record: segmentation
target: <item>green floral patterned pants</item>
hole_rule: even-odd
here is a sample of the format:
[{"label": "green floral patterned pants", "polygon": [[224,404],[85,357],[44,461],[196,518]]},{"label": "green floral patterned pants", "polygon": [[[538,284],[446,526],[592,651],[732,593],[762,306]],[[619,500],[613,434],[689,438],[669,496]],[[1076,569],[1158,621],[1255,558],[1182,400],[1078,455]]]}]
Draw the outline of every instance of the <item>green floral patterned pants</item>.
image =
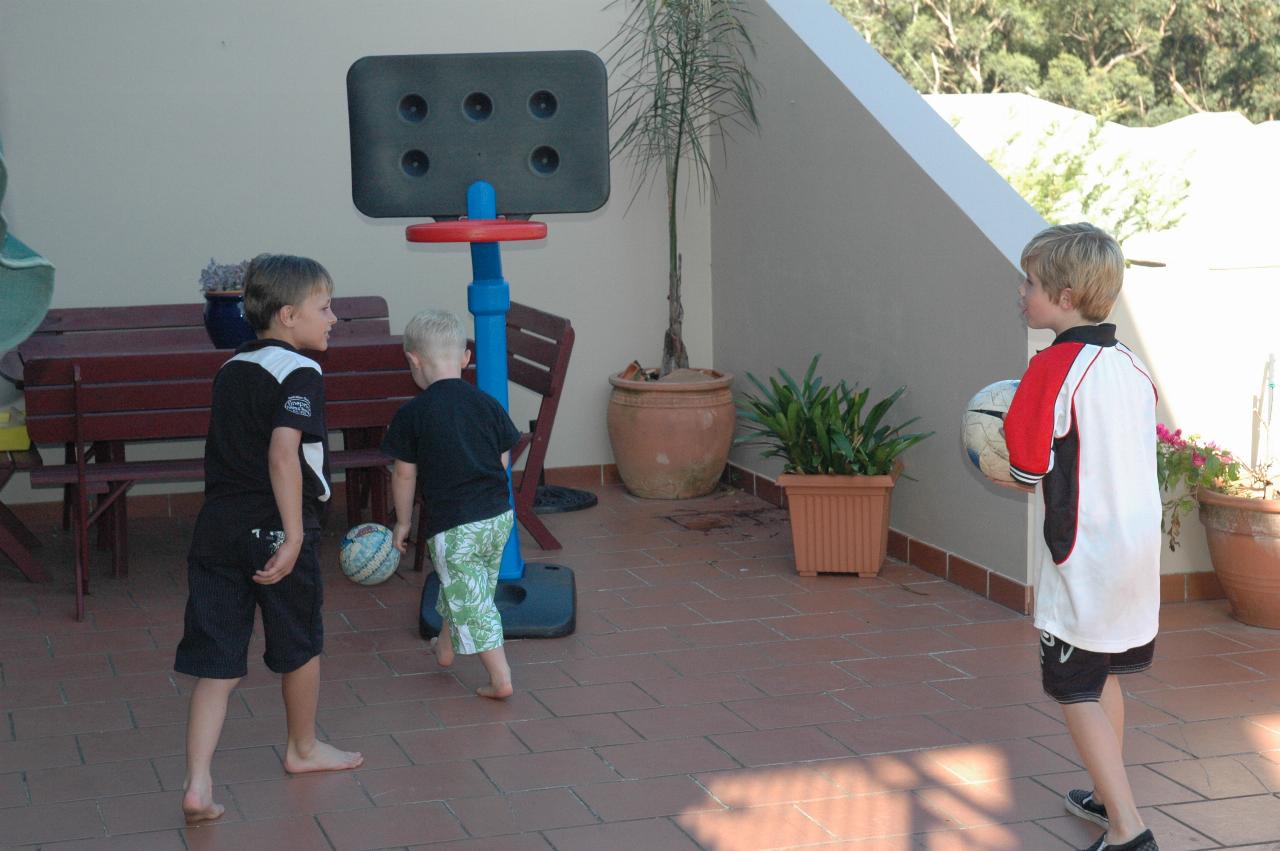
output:
[{"label": "green floral patterned pants", "polygon": [[513,527],[513,513],[509,511],[496,517],[451,528],[430,538],[429,548],[434,567],[440,582],[440,591],[436,604],[436,612],[450,624],[453,651],[459,654],[473,654],[495,649],[503,645],[503,626],[494,598],[503,551]]}]

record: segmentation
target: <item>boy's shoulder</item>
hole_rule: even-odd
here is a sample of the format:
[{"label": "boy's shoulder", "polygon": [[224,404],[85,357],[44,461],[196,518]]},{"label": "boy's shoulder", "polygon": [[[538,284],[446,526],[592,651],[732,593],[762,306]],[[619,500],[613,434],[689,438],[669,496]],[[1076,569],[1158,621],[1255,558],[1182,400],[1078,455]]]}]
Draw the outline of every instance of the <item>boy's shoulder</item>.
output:
[{"label": "boy's shoulder", "polygon": [[243,346],[224,364],[223,368],[236,364],[250,364],[255,365],[266,371],[279,383],[283,383],[288,376],[300,369],[314,370],[318,374],[323,374],[320,364],[287,344],[267,338],[249,342]]}]

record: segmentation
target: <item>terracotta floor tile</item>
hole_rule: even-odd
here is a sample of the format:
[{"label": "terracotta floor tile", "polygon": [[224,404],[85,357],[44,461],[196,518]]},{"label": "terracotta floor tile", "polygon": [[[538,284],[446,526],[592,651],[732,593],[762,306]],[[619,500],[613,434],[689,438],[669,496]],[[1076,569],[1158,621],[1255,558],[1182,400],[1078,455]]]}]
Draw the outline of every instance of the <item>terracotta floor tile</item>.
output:
[{"label": "terracotta floor tile", "polygon": [[246,820],[271,819],[286,815],[307,815],[335,811],[367,808],[375,805],[353,772],[329,772],[231,784],[229,788],[241,815]]},{"label": "terracotta floor tile", "polygon": [[806,614],[774,618],[770,618],[767,622],[771,628],[785,638],[810,638],[856,634],[871,632],[875,629],[862,616],[841,612],[817,614]]},{"label": "terracotta floor tile", "polygon": [[729,754],[740,764],[748,766],[766,766],[835,758],[848,756],[852,751],[834,736],[815,726],[806,726],[719,735],[711,736],[712,741]]},{"label": "terracotta floor tile", "polygon": [[[97,804],[108,835],[114,835],[152,831],[185,828],[185,823],[181,807],[182,791],[176,790],[101,799]],[[226,787],[214,785],[214,798],[227,806],[231,803]],[[219,821],[230,822],[242,820],[234,807],[229,806]]]},{"label": "terracotta floor tile", "polygon": [[832,834],[811,819],[794,804],[777,804],[741,809],[687,813],[674,817],[675,821],[704,848],[740,849],[750,851],[788,846],[804,846],[831,840]]},{"label": "terracotta floor tile", "polygon": [[794,805],[836,837],[844,839],[859,839],[907,836],[928,830],[935,830],[946,826],[923,806],[919,798],[907,791],[863,795],[850,798],[836,798],[798,803]]},{"label": "terracotta floor tile", "polygon": [[1249,668],[1259,672],[1268,678],[1275,679],[1280,678],[1280,649],[1273,649],[1239,653],[1233,653],[1226,657],[1232,662]]},{"label": "terracotta floor tile", "polygon": [[962,710],[937,713],[930,716],[932,720],[970,741],[985,742],[1007,739],[1061,734],[1066,731],[1063,723],[1047,716],[1026,705],[1014,705],[979,709]]},{"label": "terracotta floor tile", "polygon": [[934,684],[938,690],[961,702],[973,707],[990,707],[1029,703],[1044,699],[1044,695],[1039,674],[1033,675],[995,676],[956,680],[939,681]]},{"label": "terracotta floor tile", "polygon": [[12,772],[31,771],[55,767],[79,765],[82,761],[75,737],[65,736],[21,741],[0,742],[0,774]]},{"label": "terracotta floor tile", "polygon": [[941,631],[973,647],[986,647],[1020,645],[1038,646],[1038,634],[1028,619],[945,626]]},{"label": "terracotta floor tile", "polygon": [[873,633],[860,634],[854,639],[857,644],[877,655],[887,657],[939,653],[947,651],[968,649],[972,646],[940,628],[922,628],[891,630]]},{"label": "terracotta floor tile", "polygon": [[[638,587],[625,588],[614,592],[627,605],[637,607],[647,607],[685,603],[694,604],[704,601],[715,601],[719,599],[701,584],[692,581],[667,582],[661,585],[642,585],[637,583]],[[643,572],[637,571],[632,575],[643,576]],[[579,599],[582,606],[581,591]]]},{"label": "terracotta floor tile", "polygon": [[840,797],[847,792],[822,770],[837,761],[787,765],[778,765],[718,771],[698,774],[695,778],[715,799],[730,807],[739,808],[772,804]]},{"label": "terracotta floor tile", "polygon": [[469,696],[473,693],[460,684],[452,673],[431,672],[417,675],[368,678],[347,681],[343,684],[363,704],[375,704],[402,701],[427,700],[445,697],[460,697]]},{"label": "terracotta floor tile", "polygon": [[500,722],[520,721],[547,717],[551,714],[536,698],[529,694],[517,691],[513,697],[500,701],[490,700],[476,696],[431,700],[428,704],[431,713],[447,727]]},{"label": "terracotta floor tile", "polygon": [[126,762],[44,769],[37,771],[28,771],[26,777],[31,801],[34,805],[161,791],[161,786],[151,762],[146,759]]},{"label": "terracotta floor tile", "polygon": [[227,848],[256,849],[283,849],[328,848],[328,843],[316,820],[311,817],[283,817],[246,822],[215,823],[184,831],[188,847],[193,851],[214,851]]},{"label": "terracotta floor tile", "polygon": [[909,714],[930,714],[965,707],[931,685],[917,684],[899,684],[860,689],[849,689],[841,692],[839,700],[861,715],[867,717],[895,716]]},{"label": "terracotta floor tile", "polygon": [[24,806],[32,802],[22,773],[17,773],[0,775],[0,808]]},{"label": "terracotta floor tile", "polygon": [[[194,845],[188,846],[183,839],[183,831],[165,830],[142,833],[134,833],[120,836],[42,844],[41,851],[187,851],[198,847]],[[202,849],[209,846],[199,845]],[[239,825],[233,821],[230,825]]]},{"label": "terracotta floor tile", "polygon": [[958,830],[940,831],[917,836],[913,847],[925,851],[1021,851],[1026,848],[1038,851],[1073,851],[1077,846],[1063,841],[1035,823],[1024,822],[1012,824],[984,826]]},{"label": "terracotta floor tile", "polygon": [[915,715],[905,715],[821,725],[824,731],[847,746],[856,754],[875,754],[906,750],[922,749],[964,743],[964,739],[936,723],[927,716]]},{"label": "terracotta floor tile", "polygon": [[778,667],[743,671],[743,677],[766,694],[773,696],[804,694],[816,694],[859,686],[859,680],[845,669],[849,662],[838,664],[822,661]]},{"label": "terracotta floor tile", "polygon": [[616,780],[622,772],[613,770],[618,765],[607,753],[617,752],[619,748],[645,747],[645,745],[620,745],[597,748],[596,752],[578,749],[496,757],[483,758],[476,761],[487,776],[503,792],[555,787]]},{"label": "terracotta floor tile", "polygon": [[1047,789],[1029,778],[1022,777],[923,789],[915,791],[921,807],[935,817],[939,823],[951,827],[972,827],[1045,818],[1062,813],[1062,796]]},{"label": "terracotta floor tile", "polygon": [[1160,808],[1166,814],[1215,841],[1225,845],[1237,845],[1254,842],[1275,841],[1280,835],[1280,799],[1272,795],[1255,796],[1172,805]]},{"label": "terracotta floor tile", "polygon": [[[1134,765],[1183,760],[1192,755],[1187,752],[1175,747],[1143,730],[1127,729],[1125,736],[1123,753],[1126,765]],[[1035,737],[1035,741],[1073,761],[1078,759],[1074,746],[1068,734]]]},{"label": "terracotta floor tile", "polygon": [[1280,766],[1254,753],[1152,764],[1149,768],[1206,798],[1214,799],[1280,792]]},{"label": "terracotta floor tile", "polygon": [[925,683],[933,681],[965,678],[969,675],[945,662],[946,657],[955,654],[944,654],[939,662],[939,657],[920,655],[890,658],[865,659],[841,662],[839,666],[872,686],[889,685],[907,683]]},{"label": "terracotta floor tile", "polygon": [[56,635],[51,638],[51,648],[53,655],[57,657],[85,654],[95,654],[158,649],[149,631],[145,629],[119,629],[77,634]]},{"label": "terracotta floor tile", "polygon": [[[255,747],[215,751],[211,771],[215,783],[225,785],[257,780],[278,779],[286,776],[281,758],[273,747]],[[185,754],[176,755],[151,759],[164,790],[181,790],[185,777]],[[121,763],[103,764],[108,769]]]},{"label": "terracotta floor tile", "polygon": [[68,706],[46,706],[40,709],[15,709],[12,713],[14,738],[41,738],[47,736],[68,736],[80,733],[95,733],[133,728],[133,719],[129,717],[129,709],[122,699],[113,703],[95,704],[76,704]]},{"label": "terracotta floor tile", "polygon": [[795,665],[821,661],[830,662],[856,660],[871,657],[871,653],[858,645],[852,639],[840,636],[799,638],[757,645],[773,665]]},{"label": "terracotta floor tile", "polygon": [[784,617],[796,614],[796,610],[776,597],[746,597],[729,600],[715,598],[686,602],[686,606],[706,620],[714,622],[723,622]]},{"label": "terracotta floor tile", "polygon": [[[757,729],[762,730],[836,722],[856,719],[857,715],[844,701],[845,692],[841,692],[839,699],[830,695],[790,695],[732,702],[725,705],[736,714],[744,719]],[[868,689],[853,689],[850,694],[860,694]]]},{"label": "terracotta floor tile", "polygon": [[451,801],[448,806],[470,835],[480,837],[555,829],[597,823],[597,817],[568,789],[559,788],[484,797],[464,798]]},{"label": "terracotta floor tile", "polygon": [[0,713],[15,709],[43,706],[59,706],[65,703],[59,684],[54,681],[41,681],[37,682],[22,683],[0,687]]},{"label": "terracotta floor tile", "polygon": [[662,660],[685,678],[693,678],[720,673],[770,667],[780,664],[769,653],[770,644],[751,644],[747,645],[706,648],[691,653],[687,647],[679,653],[660,653]]},{"label": "terracotta floor tile", "polygon": [[761,691],[754,687],[746,678],[749,674],[708,674],[696,677],[669,677],[637,680],[636,684],[662,705],[672,706],[706,702],[717,702],[747,699],[761,696]]},{"label": "terracotta floor tile", "polygon": [[671,632],[690,648],[703,648],[732,645],[740,645],[776,641],[788,636],[782,635],[771,626],[777,621],[772,620],[767,623],[759,621],[736,621],[704,624],[672,628]]},{"label": "terracotta floor tile", "polygon": [[783,576],[769,575],[738,577],[730,577],[721,572],[717,578],[699,580],[699,584],[716,596],[723,599],[733,599],[757,596],[776,596],[796,593],[798,586],[791,580]]},{"label": "terracotta floor tile", "polygon": [[1215,685],[1185,688],[1169,688],[1156,691],[1143,692],[1137,699],[1186,721],[1199,721],[1211,719],[1264,713],[1274,708],[1274,704],[1249,687],[1224,688]]},{"label": "terracotta floor tile", "polygon": [[618,713],[618,717],[648,740],[679,738],[753,730],[751,725],[719,703],[705,703],[685,706],[668,707],[622,712]]},{"label": "terracotta floor tile", "polygon": [[103,835],[103,821],[99,814],[97,804],[91,800],[68,803],[37,805],[0,809],[0,835],[7,844],[20,845],[88,838]]},{"label": "terracotta floor tile", "polygon": [[398,731],[394,734],[395,740],[414,763],[419,765],[434,762],[443,762],[487,756],[507,755],[527,752],[527,748],[506,724],[483,724],[479,725],[436,730]]},{"label": "terracotta floor tile", "polygon": [[[1156,770],[1156,766],[1135,765],[1127,768],[1127,775],[1138,807],[1157,806],[1201,800],[1203,796],[1180,782],[1176,782],[1163,772]],[[1038,781],[1056,794],[1060,801],[1070,789],[1091,788],[1092,783],[1087,772],[1081,770],[1037,776]],[[1165,765],[1178,765],[1174,763]]]},{"label": "terracotta floor tile", "polygon": [[700,847],[670,820],[663,818],[621,822],[548,831],[545,835],[557,851],[651,851],[694,851]]},{"label": "terracotta floor tile", "polygon": [[554,714],[561,717],[572,715],[585,715],[615,712],[653,707],[658,704],[632,682],[619,682],[594,685],[539,690],[535,697]]},{"label": "terracotta floor tile", "polygon": [[1006,778],[1028,777],[1054,772],[1070,771],[1078,768],[1078,764],[1033,741],[1019,739],[1000,742],[944,747],[922,752],[919,757],[955,775],[961,782],[975,783]]},{"label": "terracotta floor tile", "polygon": [[1230,718],[1148,728],[1150,733],[1160,739],[1196,757],[1209,757],[1233,754],[1252,753],[1280,748],[1280,732],[1248,718]]},{"label": "terracotta floor tile", "polygon": [[622,744],[639,741],[642,737],[614,714],[602,714],[550,718],[515,722],[508,725],[511,732],[519,738],[530,751],[552,751],[573,748],[592,748],[603,745]]},{"label": "terracotta floor tile", "polygon": [[442,802],[431,802],[319,815],[317,819],[324,833],[337,851],[360,851],[373,848],[386,848],[416,844],[427,838],[437,842],[465,837],[465,833],[459,822]]},{"label": "terracotta floor tile", "polygon": [[[737,767],[737,763],[721,749],[704,737],[636,743],[596,748],[596,753],[611,766],[623,778],[631,779],[694,773]],[[584,778],[571,779],[570,783],[584,783]],[[587,780],[599,782],[603,777],[593,776]]]},{"label": "terracotta floor tile", "polygon": [[621,630],[643,628],[681,626],[706,623],[707,619],[689,607],[681,604],[671,605],[637,606],[611,609],[603,613],[604,618]]},{"label": "terracotta floor tile", "polygon": [[660,653],[664,651],[683,650],[687,649],[687,645],[666,628],[651,628],[653,629],[633,630],[611,634],[584,637],[583,642],[593,653],[605,657],[644,653]]},{"label": "terracotta floor tile", "polygon": [[1162,659],[1158,653],[1149,672],[1150,676],[1168,685],[1177,687],[1237,683],[1242,683],[1262,679],[1263,675],[1257,671],[1221,657],[1197,657],[1181,659]]},{"label": "terracotta floor tile", "polygon": [[651,654],[638,654],[636,655],[598,659],[577,659],[565,660],[558,663],[559,668],[580,685],[594,685],[604,683],[635,681],[652,678],[674,677],[678,674],[658,656]]},{"label": "terracotta floor tile", "polygon": [[428,845],[410,845],[411,849],[429,849],[429,851],[551,851],[552,847],[541,834],[528,833],[514,835],[465,839],[441,842],[432,842]]},{"label": "terracotta floor tile", "polygon": [[374,804],[380,807],[464,797],[492,795],[496,791],[493,784],[477,766],[475,761],[453,761],[358,772],[358,781]]},{"label": "terracotta floor tile", "polygon": [[648,779],[600,783],[575,787],[574,791],[599,818],[605,822],[641,819],[707,810],[722,810],[725,806],[714,798],[701,786],[688,776],[681,775]]}]

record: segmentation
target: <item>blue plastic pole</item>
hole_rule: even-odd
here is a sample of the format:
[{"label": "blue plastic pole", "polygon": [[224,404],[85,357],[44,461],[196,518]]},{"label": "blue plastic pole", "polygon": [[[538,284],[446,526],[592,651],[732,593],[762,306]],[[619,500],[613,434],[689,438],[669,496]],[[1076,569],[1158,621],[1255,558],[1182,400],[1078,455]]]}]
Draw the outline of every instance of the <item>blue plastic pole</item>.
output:
[{"label": "blue plastic pole", "polygon": [[[474,279],[468,286],[468,307],[474,318],[478,386],[509,410],[506,334],[506,316],[510,307],[510,289],[502,274],[499,243],[470,243]],[[468,218],[476,220],[496,218],[496,195],[493,186],[483,181],[477,181],[468,188],[467,197]],[[523,578],[525,567],[518,547],[518,522],[505,546],[498,580],[518,580]],[[514,512],[514,499],[508,470],[508,494]]]}]

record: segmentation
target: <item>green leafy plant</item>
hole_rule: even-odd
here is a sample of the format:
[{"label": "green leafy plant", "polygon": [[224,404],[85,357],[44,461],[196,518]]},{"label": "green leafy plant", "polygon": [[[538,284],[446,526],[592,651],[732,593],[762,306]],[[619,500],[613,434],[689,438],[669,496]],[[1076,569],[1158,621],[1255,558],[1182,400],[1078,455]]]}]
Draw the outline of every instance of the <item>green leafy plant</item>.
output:
[{"label": "green leafy plant", "polygon": [[784,369],[778,369],[779,378],[770,378],[767,386],[748,372],[748,379],[761,391],[759,396],[747,393],[737,404],[744,433],[735,438],[735,444],[761,444],[763,457],[779,457],[785,462],[785,472],[806,474],[881,475],[892,472],[897,457],[934,433],[905,433],[905,429],[919,418],[912,418],[895,426],[884,421],[890,409],[906,390],[905,386],[867,408],[870,389],[852,390],[843,379],[833,386],[824,385],[822,378],[814,375],[821,355],[815,356],[799,384]]}]

